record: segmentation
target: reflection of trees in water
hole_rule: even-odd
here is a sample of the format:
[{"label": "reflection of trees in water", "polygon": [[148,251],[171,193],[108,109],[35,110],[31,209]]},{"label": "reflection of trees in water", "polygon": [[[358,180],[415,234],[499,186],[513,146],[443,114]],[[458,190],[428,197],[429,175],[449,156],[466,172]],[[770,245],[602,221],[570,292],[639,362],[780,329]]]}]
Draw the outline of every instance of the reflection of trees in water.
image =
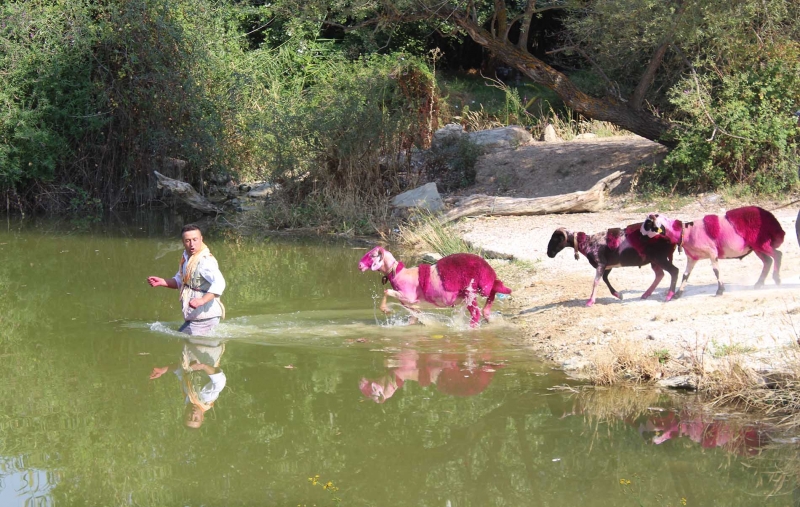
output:
[{"label": "reflection of trees in water", "polygon": [[[418,505],[421,499],[450,499],[454,505],[529,505],[532,497],[553,505],[597,504],[598,496],[619,503],[613,488],[600,485],[604,478],[628,475],[629,470],[653,471],[649,492],[675,491],[676,486],[655,473],[664,467],[662,447],[642,444],[642,438],[623,421],[620,431],[609,431],[606,438],[592,437],[582,417],[561,417],[572,412],[589,417],[589,401],[576,406],[575,397],[544,390],[543,376],[506,367],[495,373],[491,386],[479,396],[434,396],[417,382],[408,382],[389,404],[357,403],[362,396],[354,390],[362,372],[353,352],[227,344],[224,368],[232,383],[213,411],[215,417],[195,433],[182,429],[174,382],[147,383],[146,374],[154,362],[173,361],[181,341],[167,340],[145,357],[126,340],[82,341],[67,343],[58,354],[41,357],[36,347],[21,346],[19,357],[10,365],[16,396],[27,403],[0,398],[0,432],[11,446],[3,452],[24,457],[25,466],[60,471],[60,481],[52,492],[56,503],[104,505],[132,502],[151,505],[181,502],[212,504],[286,504],[313,499],[304,478],[318,474],[335,482],[345,503],[353,499],[397,498],[393,505]],[[696,474],[716,480],[708,493],[722,504],[737,505],[740,483],[753,487],[753,479],[724,469],[725,456],[709,455],[700,460],[692,449],[680,448],[673,457],[678,462],[692,460],[691,470],[673,472],[680,477]],[[606,400],[595,400],[595,414],[625,413]],[[384,356],[371,353],[376,371],[385,368]],[[647,409],[646,404],[627,399],[624,406]]]}]

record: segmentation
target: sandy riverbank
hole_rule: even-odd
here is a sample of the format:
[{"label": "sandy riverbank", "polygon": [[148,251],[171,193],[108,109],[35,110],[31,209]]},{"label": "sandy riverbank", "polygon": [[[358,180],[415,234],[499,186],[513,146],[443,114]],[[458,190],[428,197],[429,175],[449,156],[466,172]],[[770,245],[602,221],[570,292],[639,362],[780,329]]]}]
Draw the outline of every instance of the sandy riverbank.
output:
[{"label": "sandy riverbank", "polygon": [[[756,290],[753,286],[761,270],[761,262],[753,253],[742,260],[723,260],[720,264],[721,276],[726,285],[726,294],[715,297],[716,283],[709,261],[701,261],[694,269],[683,297],[668,303],[663,302],[670,281],[667,274],[651,298],[643,301],[640,296],[654,279],[650,267],[614,269],[610,276],[611,283],[625,296],[622,301],[612,297],[603,283],[599,284],[597,302],[593,307],[585,307],[595,272],[583,256],[575,262],[572,249],[565,249],[554,260],[546,256],[547,243],[557,227],[590,233],[641,221],[646,213],[641,204],[628,208],[618,202],[608,211],[584,214],[517,217],[487,217],[462,220],[455,227],[464,239],[478,247],[513,256],[530,264],[530,269],[496,263],[497,271],[514,291],[512,300],[500,307],[505,315],[524,329],[527,342],[536,353],[577,375],[592,375],[619,355],[632,354],[641,357],[661,358],[656,374],[665,378],[686,375],[697,377],[698,373],[719,370],[735,361],[761,372],[786,371],[796,358],[800,333],[800,248],[794,234],[797,209],[793,206],[773,211],[787,234],[783,247],[782,285],[776,287],[769,277],[766,286]],[[688,220],[738,206],[716,197],[709,199],[699,198],[695,203],[675,211],[663,212],[671,217]],[[675,264],[683,275],[687,257],[676,252]],[[779,205],[762,204],[769,210]]]}]

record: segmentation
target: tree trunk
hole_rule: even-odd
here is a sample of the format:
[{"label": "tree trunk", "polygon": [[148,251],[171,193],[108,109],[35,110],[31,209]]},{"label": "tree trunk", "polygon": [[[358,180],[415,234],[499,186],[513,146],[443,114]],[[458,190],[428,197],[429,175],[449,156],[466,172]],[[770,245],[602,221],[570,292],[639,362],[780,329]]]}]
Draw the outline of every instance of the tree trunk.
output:
[{"label": "tree trunk", "polygon": [[641,136],[668,146],[673,146],[660,138],[671,128],[669,123],[647,112],[631,108],[628,104],[610,96],[600,99],[587,95],[576,87],[565,75],[511,43],[499,39],[472,20],[465,12],[458,10],[449,17],[469,34],[474,41],[483,46],[508,64],[512,65],[536,82],[554,91],[568,107],[589,118],[612,123]]},{"label": "tree trunk", "polygon": [[571,213],[599,211],[605,206],[605,193],[617,185],[623,173],[617,171],[600,180],[589,190],[560,195],[535,198],[518,198],[489,196],[480,194],[470,196],[459,202],[458,206],[445,214],[439,219],[442,224],[466,216],[489,215],[495,216],[522,215],[536,215],[558,213]]}]

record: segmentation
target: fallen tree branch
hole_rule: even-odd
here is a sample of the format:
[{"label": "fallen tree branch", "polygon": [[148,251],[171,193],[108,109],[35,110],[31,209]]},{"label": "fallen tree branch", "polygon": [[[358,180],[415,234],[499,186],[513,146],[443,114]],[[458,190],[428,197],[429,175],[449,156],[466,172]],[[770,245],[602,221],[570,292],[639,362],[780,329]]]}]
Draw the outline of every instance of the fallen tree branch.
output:
[{"label": "fallen tree branch", "polygon": [[466,216],[476,216],[481,215],[504,216],[539,215],[544,214],[589,212],[598,211],[605,206],[605,193],[618,185],[623,172],[617,171],[599,180],[590,190],[537,198],[519,198],[490,196],[479,194],[470,196],[459,202],[458,206],[444,214],[440,219],[441,224]]},{"label": "fallen tree branch", "polygon": [[221,209],[214,205],[204,197],[194,190],[194,188],[188,183],[170,178],[156,171],[153,171],[157,179],[157,185],[159,189],[164,188],[169,190],[182,201],[191,207],[206,213],[222,213]]}]

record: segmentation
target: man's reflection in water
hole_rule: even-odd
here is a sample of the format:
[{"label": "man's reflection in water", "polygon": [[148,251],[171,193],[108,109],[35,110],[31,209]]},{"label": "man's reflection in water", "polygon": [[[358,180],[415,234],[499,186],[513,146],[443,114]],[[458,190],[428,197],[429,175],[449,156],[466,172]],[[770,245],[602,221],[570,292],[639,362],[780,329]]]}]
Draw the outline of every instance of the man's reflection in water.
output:
[{"label": "man's reflection in water", "polygon": [[374,379],[361,378],[359,387],[363,395],[378,403],[383,403],[408,381],[418,382],[423,388],[434,384],[439,392],[453,396],[472,396],[481,393],[490,383],[497,368],[503,365],[491,362],[491,358],[487,353],[475,356],[464,353],[422,353],[415,350],[403,350],[387,360],[386,366],[390,369],[386,374]]},{"label": "man's reflection in water", "polygon": [[225,349],[225,344],[217,341],[195,339],[186,339],[184,344],[180,362],[162,367],[154,367],[150,375],[151,380],[161,377],[164,373],[171,371],[178,377],[185,397],[185,407],[183,417],[184,424],[188,428],[197,429],[203,424],[205,413],[211,408],[221,392],[226,386],[226,375],[220,367],[220,361]]}]

